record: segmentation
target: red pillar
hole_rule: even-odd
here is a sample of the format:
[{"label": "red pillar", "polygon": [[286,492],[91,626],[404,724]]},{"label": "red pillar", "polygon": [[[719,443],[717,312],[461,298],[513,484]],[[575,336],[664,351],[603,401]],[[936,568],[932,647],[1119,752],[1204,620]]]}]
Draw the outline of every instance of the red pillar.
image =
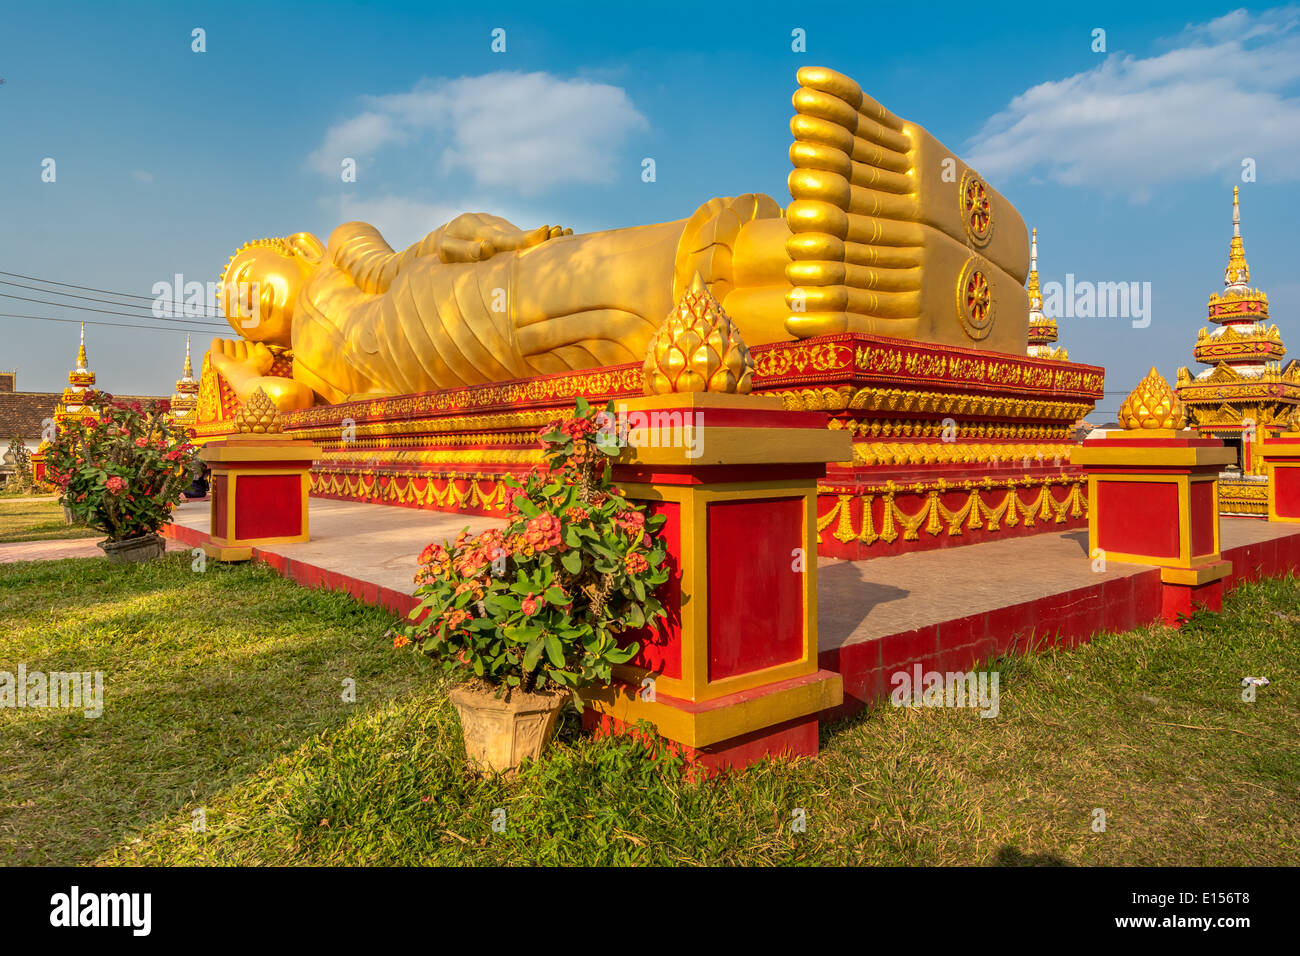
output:
[{"label": "red pillar", "polygon": [[1085,441],[1071,459],[1089,472],[1089,557],[1160,566],[1163,586],[1163,619],[1173,625],[1199,605],[1216,611],[1222,607],[1222,579],[1231,573],[1231,563],[1220,558],[1217,474],[1223,466],[1235,460],[1234,452],[1217,439],[1197,437],[1191,430],[1132,429]]},{"label": "red pillar", "polygon": [[630,498],[646,502],[653,513],[667,515],[663,533],[674,574],[660,593],[670,618],[658,631],[629,636],[643,645],[637,658],[617,671],[618,684],[583,693],[592,706],[589,722],[616,729],[645,720],[705,769],[745,765],[768,755],[817,753],[817,714],[843,701],[840,675],[817,667],[816,484],[828,462],[851,459],[851,439],[846,432],[829,430],[823,413],[785,411],[778,399],[713,393],[675,393],[630,401],[617,409],[629,428],[629,445],[615,467],[614,479]]}]

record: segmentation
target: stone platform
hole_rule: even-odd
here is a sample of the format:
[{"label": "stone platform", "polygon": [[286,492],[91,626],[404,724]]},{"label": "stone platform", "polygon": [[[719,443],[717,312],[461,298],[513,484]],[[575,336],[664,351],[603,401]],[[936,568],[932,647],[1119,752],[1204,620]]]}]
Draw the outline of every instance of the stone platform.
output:
[{"label": "stone platform", "polygon": [[[819,665],[843,675],[846,714],[889,692],[889,674],[919,663],[926,670],[961,670],[1003,653],[1021,653],[1056,645],[1074,646],[1103,631],[1123,631],[1161,619],[1161,573],[1154,567],[1113,562],[1095,572],[1087,555],[1087,531],[1068,531],[855,561],[820,557],[818,589]],[[465,526],[474,534],[500,521],[491,518],[316,498],[310,499],[311,542],[254,549],[254,556],[304,586],[333,588],[404,615],[412,606],[417,555],[431,541],[453,537]],[[1227,586],[1262,577],[1283,576],[1300,568],[1300,525],[1225,517],[1221,523],[1222,554],[1235,565]],[[194,547],[206,540],[209,520],[207,503],[182,504],[165,535]]]},{"label": "stone platform", "polygon": [[[845,460],[832,463],[818,487],[819,554],[856,560],[1085,527],[1087,503],[1082,470],[1071,464],[1075,425],[1103,394],[1104,369],[1075,363],[850,332],[752,347],[754,394],[779,399],[786,410],[824,415],[827,428],[845,432],[853,442]],[[285,435],[315,442],[323,451],[311,471],[311,492],[315,497],[501,518],[506,510],[506,478],[521,478],[543,460],[537,431],[572,412],[577,397],[621,407],[644,393],[644,372],[639,362],[510,381],[318,406],[285,414]],[[201,400],[195,438],[201,443],[229,434],[239,404],[226,380],[205,363],[206,403]],[[651,428],[664,444],[684,438],[684,423],[668,419]],[[271,374],[288,374],[286,366],[274,366]]]}]

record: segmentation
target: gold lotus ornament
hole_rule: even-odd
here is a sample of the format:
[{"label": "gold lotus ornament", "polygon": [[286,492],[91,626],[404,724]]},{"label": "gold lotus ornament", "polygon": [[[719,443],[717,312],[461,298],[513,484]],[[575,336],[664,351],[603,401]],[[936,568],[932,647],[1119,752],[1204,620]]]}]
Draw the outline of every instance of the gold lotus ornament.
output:
[{"label": "gold lotus ornament", "polygon": [[1167,382],[1154,367],[1124,401],[1119,410],[1119,421],[1124,430],[1183,430],[1186,426],[1185,408]]},{"label": "gold lotus ornament", "polygon": [[256,435],[277,434],[282,432],[282,426],[278,409],[263,389],[259,388],[242,406],[234,419],[236,431],[239,435]]},{"label": "gold lotus ornament", "polygon": [[644,365],[644,392],[648,395],[682,392],[715,392],[746,394],[751,391],[754,365],[748,349],[736,327],[697,273],[691,285],[650,342]]}]

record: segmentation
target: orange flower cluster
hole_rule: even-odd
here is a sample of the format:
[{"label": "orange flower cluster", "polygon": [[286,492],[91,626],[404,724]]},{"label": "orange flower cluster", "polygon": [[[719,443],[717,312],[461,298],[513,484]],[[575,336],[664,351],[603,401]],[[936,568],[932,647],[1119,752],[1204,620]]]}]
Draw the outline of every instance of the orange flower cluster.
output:
[{"label": "orange flower cluster", "polygon": [[564,551],[564,546],[561,523],[558,517],[550,513],[543,513],[528,521],[523,536],[525,543],[536,552],[554,549]]},{"label": "orange flower cluster", "polygon": [[614,521],[619,527],[630,535],[634,535],[643,529],[645,522],[645,516],[643,512],[629,510],[621,513],[615,516]]}]

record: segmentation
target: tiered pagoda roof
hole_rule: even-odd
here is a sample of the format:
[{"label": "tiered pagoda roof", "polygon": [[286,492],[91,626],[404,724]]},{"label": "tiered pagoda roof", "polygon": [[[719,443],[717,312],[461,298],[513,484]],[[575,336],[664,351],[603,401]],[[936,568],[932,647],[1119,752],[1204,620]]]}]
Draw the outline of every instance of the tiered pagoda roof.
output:
[{"label": "tiered pagoda roof", "polygon": [[94,390],[97,375],[89,369],[85,340],[85,324],[81,323],[78,353],[75,368],[69,372],[67,379],[68,383],[62,394],[54,415],[55,425],[60,425],[69,418],[83,418],[98,414],[94,408],[86,404],[87,393]]},{"label": "tiered pagoda roof", "polygon": [[1300,401],[1300,363],[1292,362],[1283,368],[1280,361],[1287,352],[1277,325],[1268,325],[1269,309],[1267,294],[1249,286],[1250,274],[1241,233],[1239,188],[1233,187],[1233,232],[1228,265],[1224,272],[1224,291],[1209,296],[1208,319],[1213,327],[1200,329],[1193,353],[1198,362],[1210,366],[1193,376],[1187,368],[1178,370],[1179,397],[1188,405],[1199,426],[1241,424],[1250,404],[1259,415],[1250,415],[1255,425],[1269,425],[1278,411],[1289,414],[1290,408],[1271,408],[1279,402],[1287,406]]},{"label": "tiered pagoda roof", "polygon": [[176,390],[171,399],[171,414],[174,421],[183,424],[193,424],[200,385],[193,372],[190,348],[190,339],[187,334],[185,358],[182,375],[175,383]]},{"label": "tiered pagoda roof", "polygon": [[1268,476],[1260,452],[1261,432],[1287,423],[1300,403],[1300,361],[1281,365],[1286,349],[1277,325],[1268,325],[1269,309],[1266,293],[1249,286],[1250,271],[1241,234],[1239,188],[1233,188],[1233,230],[1223,292],[1210,295],[1208,307],[1209,328],[1200,328],[1193,356],[1208,367],[1194,375],[1186,368],[1178,369],[1177,390],[1192,423],[1201,434],[1230,441],[1240,447],[1240,463],[1219,476],[1219,505],[1221,513],[1266,517]]}]

